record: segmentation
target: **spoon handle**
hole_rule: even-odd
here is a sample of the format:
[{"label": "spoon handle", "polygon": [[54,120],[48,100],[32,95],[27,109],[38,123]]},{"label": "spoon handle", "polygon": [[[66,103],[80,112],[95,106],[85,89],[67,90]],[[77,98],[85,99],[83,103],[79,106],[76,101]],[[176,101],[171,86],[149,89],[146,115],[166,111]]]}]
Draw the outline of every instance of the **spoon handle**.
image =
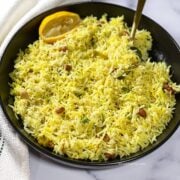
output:
[{"label": "spoon handle", "polygon": [[147,0],[138,0],[138,2],[136,10],[133,21],[133,23],[130,36],[133,41],[135,36],[136,30],[138,27],[141,17],[143,8],[146,1]]}]

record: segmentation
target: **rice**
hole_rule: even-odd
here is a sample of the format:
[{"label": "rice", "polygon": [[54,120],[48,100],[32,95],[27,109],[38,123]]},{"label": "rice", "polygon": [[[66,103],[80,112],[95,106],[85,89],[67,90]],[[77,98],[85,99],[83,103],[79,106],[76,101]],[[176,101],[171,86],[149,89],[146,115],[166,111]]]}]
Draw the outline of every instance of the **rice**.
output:
[{"label": "rice", "polygon": [[[82,20],[81,24],[75,29],[67,34],[65,38],[53,44],[46,44],[40,39],[29,45],[25,51],[20,51],[14,65],[14,69],[10,76],[12,80],[11,87],[11,94],[14,98],[13,110],[20,118],[23,122],[25,130],[35,138],[41,145],[51,148],[55,153],[67,156],[74,159],[93,160],[105,160],[112,159],[118,156],[123,157],[139,151],[156,141],[157,137],[163,132],[171,118],[176,101],[172,90],[179,91],[180,87],[171,81],[170,76],[170,67],[163,62],[152,62],[148,56],[148,52],[151,48],[152,44],[152,38],[149,31],[143,30],[138,30],[134,43],[129,37],[130,30],[124,21],[123,17],[112,18],[108,21],[105,15],[100,19],[90,16]],[[164,84],[170,88],[164,88]]]}]

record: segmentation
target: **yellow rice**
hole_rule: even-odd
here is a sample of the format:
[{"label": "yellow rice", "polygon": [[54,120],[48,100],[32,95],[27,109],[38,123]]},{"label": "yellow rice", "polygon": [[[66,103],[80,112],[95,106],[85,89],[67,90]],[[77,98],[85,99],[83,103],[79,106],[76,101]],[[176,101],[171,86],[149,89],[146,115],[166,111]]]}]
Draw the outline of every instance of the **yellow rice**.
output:
[{"label": "yellow rice", "polygon": [[[99,21],[96,17],[90,16],[82,20],[81,24],[71,32],[67,34],[65,38],[53,44],[46,44],[40,39],[29,45],[25,51],[20,51],[16,60],[13,72],[10,75],[13,81],[11,85],[11,94],[15,99],[12,107],[14,111],[22,120],[24,125],[24,129],[35,138],[43,146],[52,148],[55,153],[67,156],[74,159],[105,160],[109,159],[107,155],[124,157],[136,152],[155,142],[157,137],[163,132],[171,118],[175,103],[175,96],[167,92],[163,89],[163,84],[168,82],[174,90],[179,91],[179,87],[171,81],[169,73],[170,68],[163,62],[152,62],[148,56],[148,52],[151,48],[152,44],[152,38],[149,32],[145,30],[138,30],[134,44],[129,37],[130,30],[127,26],[122,17],[111,18],[108,22],[105,15]],[[143,117],[138,114],[139,108],[144,108],[148,116]],[[64,112],[59,114],[55,111],[60,107],[64,107]],[[68,72],[65,68],[66,65],[70,65],[72,69]]]}]

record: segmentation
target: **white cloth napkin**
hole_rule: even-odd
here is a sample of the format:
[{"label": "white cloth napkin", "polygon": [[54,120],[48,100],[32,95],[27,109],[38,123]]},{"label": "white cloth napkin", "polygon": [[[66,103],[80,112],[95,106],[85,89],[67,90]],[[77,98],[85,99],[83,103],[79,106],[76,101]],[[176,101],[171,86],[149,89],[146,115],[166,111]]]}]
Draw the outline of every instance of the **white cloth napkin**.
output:
[{"label": "white cloth napkin", "polygon": [[[0,110],[0,180],[29,180],[29,155],[27,146],[21,141],[16,133],[9,124],[7,120],[3,114],[1,107]],[[41,12],[59,5],[72,2],[76,2],[78,0],[13,0],[9,1],[5,0],[0,0],[0,5],[1,9],[0,14],[0,35],[0,60],[3,52],[7,45],[9,41],[18,29],[20,27],[24,24],[29,20]]]}]

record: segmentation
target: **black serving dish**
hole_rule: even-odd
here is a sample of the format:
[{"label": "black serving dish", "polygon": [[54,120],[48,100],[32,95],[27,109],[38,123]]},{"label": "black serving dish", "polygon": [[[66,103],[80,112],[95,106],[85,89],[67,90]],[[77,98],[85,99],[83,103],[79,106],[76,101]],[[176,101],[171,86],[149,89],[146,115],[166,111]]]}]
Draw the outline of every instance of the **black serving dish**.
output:
[{"label": "black serving dish", "polygon": [[[46,16],[57,11],[66,10],[74,12],[79,14],[82,18],[89,15],[93,15],[99,17],[103,16],[101,14],[107,13],[109,17],[118,16],[124,15],[125,20],[131,27],[133,18],[134,11],[127,8],[116,5],[99,2],[82,2],[84,3],[69,4],[69,5],[57,7],[42,13],[31,20],[21,27],[19,29],[11,39],[4,52],[0,62],[0,102],[7,119],[14,128],[19,134],[22,139],[31,147],[48,157],[60,163],[71,166],[80,168],[93,169],[100,169],[109,167],[134,160],[143,157],[151,152],[160,146],[174,133],[178,126],[180,121],[180,96],[176,95],[177,102],[173,117],[168,126],[158,138],[156,142],[143,150],[129,156],[120,159],[118,158],[114,160],[105,162],[95,162],[79,160],[70,159],[70,158],[54,154],[52,151],[39,145],[31,136],[24,131],[22,123],[16,119],[14,112],[8,106],[13,100],[10,96],[9,92],[10,88],[7,82],[10,82],[9,73],[13,70],[14,60],[20,48],[21,49],[25,49],[27,45],[38,39],[38,28],[42,19]],[[152,20],[145,16],[142,16],[141,22],[139,27],[140,29],[144,28],[151,32],[153,39],[153,48],[149,55],[154,59],[163,59],[166,63],[172,67],[173,80],[179,84],[180,84],[180,50],[178,46],[172,37],[162,27]]]}]

